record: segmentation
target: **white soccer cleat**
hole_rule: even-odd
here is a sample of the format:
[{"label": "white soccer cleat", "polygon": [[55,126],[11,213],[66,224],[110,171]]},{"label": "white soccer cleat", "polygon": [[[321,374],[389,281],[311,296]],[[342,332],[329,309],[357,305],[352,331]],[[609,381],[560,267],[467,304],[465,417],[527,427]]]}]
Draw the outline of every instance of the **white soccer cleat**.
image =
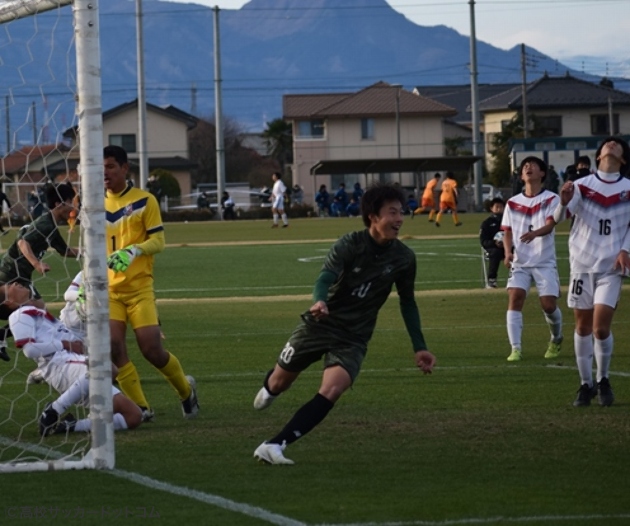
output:
[{"label": "white soccer cleat", "polygon": [[260,462],[275,465],[293,465],[295,462],[283,456],[283,452],[286,447],[285,443],[281,444],[269,443],[264,442],[254,451],[254,458]]},{"label": "white soccer cleat", "polygon": [[188,375],[186,377],[190,385],[191,389],[191,393],[187,399],[182,401],[182,409],[184,418],[189,419],[196,418],[199,410],[199,406],[196,389],[196,381],[192,376]]},{"label": "white soccer cleat", "polygon": [[27,385],[37,384],[44,383],[45,381],[42,371],[38,368],[29,373],[29,374],[26,381]]},{"label": "white soccer cleat", "polygon": [[253,404],[255,409],[260,410],[264,409],[270,406],[277,397],[279,395],[271,395],[267,389],[263,386],[259,391],[256,396]]}]

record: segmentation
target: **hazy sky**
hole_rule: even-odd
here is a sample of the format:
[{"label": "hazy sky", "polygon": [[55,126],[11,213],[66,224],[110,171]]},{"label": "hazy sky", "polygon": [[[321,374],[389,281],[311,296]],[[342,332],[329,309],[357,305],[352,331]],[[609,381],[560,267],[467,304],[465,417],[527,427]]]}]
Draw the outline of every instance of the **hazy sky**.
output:
[{"label": "hazy sky", "polygon": [[[476,35],[478,39],[503,49],[508,49],[520,43],[525,43],[554,58],[563,59],[580,55],[595,57],[605,57],[609,64],[611,76],[625,75],[630,61],[630,0],[475,0]],[[425,26],[446,25],[466,36],[470,35],[470,6],[468,0],[387,0],[392,7],[414,22]],[[226,9],[239,9],[247,0],[170,0],[179,2],[194,3]],[[568,66],[593,72],[603,72],[604,64],[569,62],[562,60]],[[341,5],[351,5],[352,0],[339,0]],[[626,68],[621,67],[621,61],[626,62]]]}]

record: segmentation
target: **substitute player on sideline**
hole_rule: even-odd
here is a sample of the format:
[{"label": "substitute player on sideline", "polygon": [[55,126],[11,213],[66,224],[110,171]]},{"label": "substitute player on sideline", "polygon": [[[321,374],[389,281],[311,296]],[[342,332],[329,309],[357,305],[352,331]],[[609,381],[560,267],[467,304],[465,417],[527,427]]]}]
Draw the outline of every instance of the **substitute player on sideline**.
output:
[{"label": "substitute player on sideline", "polygon": [[286,191],[286,187],[281,179],[282,175],[278,172],[273,172],[272,177],[274,182],[272,190],[272,198],[271,196],[272,205],[273,223],[272,228],[277,228],[278,226],[279,217],[281,216],[283,223],[283,228],[288,227],[288,218],[284,209],[284,199]]},{"label": "substitute player on sideline", "polygon": [[[609,379],[609,371],[613,349],[611,326],[615,310],[621,294],[622,277],[630,268],[630,181],[624,176],[630,172],[630,146],[619,137],[609,137],[603,141],[596,153],[597,173],[583,177],[574,182],[566,182],[561,189],[561,201],[554,214],[556,222],[571,217],[575,218],[569,235],[570,283],[567,303],[574,311],[575,324],[574,349],[581,383],[573,406],[588,406],[597,394],[599,405],[609,406],[614,402],[614,396]],[[593,355],[597,366],[596,386],[593,381]]]},{"label": "substitute player on sideline", "polygon": [[118,369],[117,381],[122,391],[143,409],[143,419],[150,420],[154,414],[145,397],[135,365],[129,359],[125,340],[127,324],[130,323],[135,333],[137,343],[144,357],[157,368],[177,392],[181,401],[184,417],[194,419],[199,409],[194,378],[185,374],[177,357],[163,349],[153,286],[153,256],[164,249],[165,242],[161,217],[157,200],[149,192],[133,187],[127,183],[128,163],[126,150],[117,146],[107,146],[104,150],[104,177],[106,192],[105,203],[109,282],[110,322],[112,360]]},{"label": "substitute player on sideline", "polygon": [[404,196],[398,189],[390,185],[377,185],[367,190],[361,201],[362,218],[367,229],[345,235],[333,245],[316,282],[313,295],[314,303],[302,316],[302,321],[294,331],[281,353],[274,368],[268,373],[254,401],[254,407],[259,410],[267,408],[279,394],[287,390],[304,369],[324,357],[324,372],[318,393],[298,410],[280,433],[260,445],[254,452],[254,457],[269,464],[293,464],[292,460],[285,458],[283,454],[285,447],[310,431],[323,420],[343,393],[350,388],[357,377],[376,323],[378,313],[395,284],[400,300],[400,308],[415,354],[416,365],[426,373],[431,373],[436,359],[427,349],[421,329],[419,313],[414,295],[414,284],[416,273],[416,254],[397,238],[403,222]]}]

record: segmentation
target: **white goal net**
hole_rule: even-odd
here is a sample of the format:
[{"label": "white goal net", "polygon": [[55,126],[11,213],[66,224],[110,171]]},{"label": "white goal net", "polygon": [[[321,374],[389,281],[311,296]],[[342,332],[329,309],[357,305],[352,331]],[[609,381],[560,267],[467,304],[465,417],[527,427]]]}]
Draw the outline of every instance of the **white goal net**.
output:
[{"label": "white goal net", "polygon": [[[108,313],[103,184],[103,153],[98,0],[7,0],[0,3],[0,131],[0,201],[0,300],[0,337],[10,328],[7,339],[0,338],[0,473],[85,468],[110,469],[114,467],[111,372]],[[71,285],[82,268],[85,297],[84,339],[69,331],[56,320],[65,304],[64,293],[77,288]],[[80,194],[81,209],[77,223],[72,205],[54,217],[48,205],[56,210],[54,203],[64,202],[70,187]],[[58,342],[57,353],[72,352],[89,358],[65,361],[69,370],[55,364],[50,342]],[[58,400],[59,393],[74,385],[76,378],[81,397],[67,407]],[[59,246],[80,247],[81,258],[61,256]],[[52,218],[52,228],[47,229],[45,218]],[[48,409],[63,407],[57,415]]]}]

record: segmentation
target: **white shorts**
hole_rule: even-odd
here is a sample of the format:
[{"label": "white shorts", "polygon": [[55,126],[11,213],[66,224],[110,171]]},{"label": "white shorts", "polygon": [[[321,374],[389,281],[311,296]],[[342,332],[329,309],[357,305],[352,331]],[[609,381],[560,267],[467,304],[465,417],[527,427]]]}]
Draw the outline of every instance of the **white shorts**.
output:
[{"label": "white shorts", "polygon": [[284,197],[285,196],[281,195],[274,198],[272,204],[272,208],[274,208],[278,210],[283,210],[284,208]]},{"label": "white shorts", "polygon": [[558,298],[560,297],[560,283],[558,273],[556,267],[545,267],[541,268],[533,267],[517,267],[519,268],[511,269],[507,283],[506,288],[516,288],[523,289],[527,294],[533,282],[536,286],[539,296],[552,296]]},{"label": "white shorts", "polygon": [[[55,353],[53,356],[45,365],[39,365],[45,380],[48,384],[61,394],[70,388],[79,379],[88,375],[88,358],[86,355],[73,353],[65,350]],[[120,390],[112,385],[112,397],[121,392]],[[87,399],[82,402],[87,405]]]},{"label": "white shorts", "polygon": [[567,301],[568,307],[575,309],[588,310],[593,309],[596,304],[606,305],[612,308],[616,308],[621,293],[622,277],[618,272],[606,272],[604,273],[571,273],[569,291]]}]

